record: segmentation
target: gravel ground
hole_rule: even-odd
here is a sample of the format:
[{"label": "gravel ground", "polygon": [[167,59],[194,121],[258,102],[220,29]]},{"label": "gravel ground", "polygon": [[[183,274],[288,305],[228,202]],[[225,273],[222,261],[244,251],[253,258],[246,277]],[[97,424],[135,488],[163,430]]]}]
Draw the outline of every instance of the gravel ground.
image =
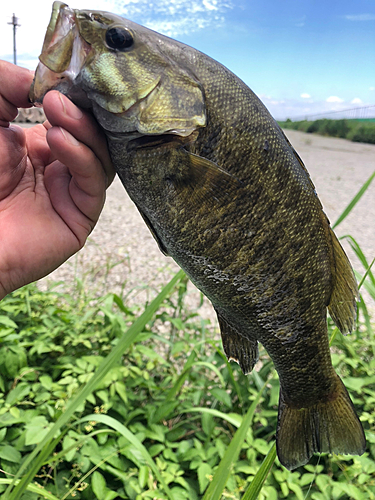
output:
[{"label": "gravel ground", "polygon": [[[169,280],[178,268],[171,259],[162,255],[137,210],[128,197],[117,178],[108,191],[106,204],[99,221],[84,248],[60,268],[39,283],[44,288],[54,281],[62,281],[62,286],[69,291],[75,278],[81,279],[85,287],[91,291],[101,293],[108,291],[125,294],[130,302],[141,304],[147,299],[152,298],[160,287]],[[333,224],[343,210],[375,169],[375,145],[355,143],[342,139],[330,138],[287,130],[286,134],[304,162],[310,174],[326,213]],[[337,229],[338,236],[350,234],[357,240],[369,262],[375,255],[375,180],[352,213]],[[364,270],[345,241],[344,246],[355,268],[360,271]],[[199,302],[199,294],[191,284],[189,295],[189,302],[192,307]],[[210,304],[206,303],[200,312],[204,317],[215,318]],[[370,302],[370,308],[374,308],[375,304]]]}]

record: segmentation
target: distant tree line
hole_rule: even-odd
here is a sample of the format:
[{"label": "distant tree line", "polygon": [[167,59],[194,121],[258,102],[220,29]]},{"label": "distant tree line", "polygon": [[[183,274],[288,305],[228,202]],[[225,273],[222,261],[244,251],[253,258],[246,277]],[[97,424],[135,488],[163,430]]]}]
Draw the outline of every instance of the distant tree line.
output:
[{"label": "distant tree line", "polygon": [[308,133],[316,133],[322,135],[343,138],[356,142],[359,142],[375,144],[375,119],[342,119],[334,120],[325,118],[312,121],[303,120],[301,121],[294,121],[287,119],[286,121],[278,122],[282,128],[302,131]]}]

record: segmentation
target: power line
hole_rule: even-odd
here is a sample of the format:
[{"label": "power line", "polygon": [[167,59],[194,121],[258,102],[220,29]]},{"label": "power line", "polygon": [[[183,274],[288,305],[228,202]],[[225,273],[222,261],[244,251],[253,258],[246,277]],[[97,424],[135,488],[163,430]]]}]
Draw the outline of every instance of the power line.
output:
[{"label": "power line", "polygon": [[7,24],[12,25],[13,25],[13,54],[14,62],[15,66],[17,64],[16,47],[16,28],[22,25],[18,24],[18,18],[16,17],[14,13],[13,12],[12,21]]},{"label": "power line", "polygon": [[339,110],[329,111],[304,115],[292,118],[292,121],[313,121],[317,119],[324,118],[328,117],[334,119],[371,119],[375,118],[375,105],[370,105],[368,106],[350,108]]}]

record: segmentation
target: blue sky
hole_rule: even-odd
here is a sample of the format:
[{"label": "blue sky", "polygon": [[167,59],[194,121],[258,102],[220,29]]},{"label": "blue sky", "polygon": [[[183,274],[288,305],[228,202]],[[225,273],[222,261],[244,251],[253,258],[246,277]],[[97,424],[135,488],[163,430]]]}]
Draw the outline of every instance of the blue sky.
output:
[{"label": "blue sky", "polygon": [[[339,1],[323,0],[154,0],[76,0],[70,7],[106,10],[122,15],[195,47],[222,63],[243,79],[262,100],[276,118],[281,119],[328,111],[375,104],[375,0]],[[14,0],[1,8],[0,19],[0,58],[12,61],[12,27],[7,25],[14,11],[21,25],[17,34],[18,64],[35,68],[53,3],[45,0],[38,0],[37,15],[34,3],[27,0]]]}]

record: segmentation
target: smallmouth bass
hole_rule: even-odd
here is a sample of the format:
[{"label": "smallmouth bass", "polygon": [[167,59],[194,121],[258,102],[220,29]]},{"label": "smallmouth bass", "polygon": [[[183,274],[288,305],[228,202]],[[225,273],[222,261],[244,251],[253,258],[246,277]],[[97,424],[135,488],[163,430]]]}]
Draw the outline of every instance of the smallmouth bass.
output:
[{"label": "smallmouth bass", "polygon": [[57,88],[81,107],[90,108],[106,135],[113,164],[124,186],[157,241],[162,252],[172,257],[185,271],[191,280],[211,301],[217,313],[225,354],[239,363],[244,373],[250,373],[258,358],[258,342],[262,343],[273,361],[280,378],[279,414],[276,434],[278,457],[289,470],[305,464],[315,452],[362,454],[365,449],[364,433],[346,389],[332,367],[326,321],[327,307],[333,320],[344,334],[354,327],[358,290],[351,266],[323,211],[312,182],[302,161],[265,107],[246,85],[225,67],[197,50],[110,13],[71,9],[63,3],[55,2],[30,96],[31,101],[40,103],[48,90]]}]

